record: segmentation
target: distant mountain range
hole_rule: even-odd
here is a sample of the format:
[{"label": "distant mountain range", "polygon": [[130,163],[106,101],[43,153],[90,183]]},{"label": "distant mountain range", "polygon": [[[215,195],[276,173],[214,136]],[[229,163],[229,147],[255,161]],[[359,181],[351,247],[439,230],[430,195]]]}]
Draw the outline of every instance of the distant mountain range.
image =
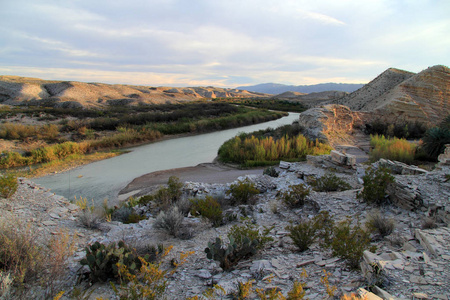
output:
[{"label": "distant mountain range", "polygon": [[298,86],[273,83],[266,83],[250,86],[242,86],[235,88],[240,90],[244,90],[261,93],[271,94],[275,95],[290,91],[293,92],[307,93],[311,93],[329,91],[339,91],[346,92],[350,93],[364,86],[364,84],[357,84],[335,83],[325,83],[313,85],[298,85]]},{"label": "distant mountain range", "polygon": [[230,97],[237,98],[251,98],[266,97],[271,96],[260,93],[255,93],[242,90],[211,87],[191,87],[187,88],[157,87],[114,84],[90,83],[71,81],[44,80],[36,78],[31,78],[15,76],[0,76],[0,103],[11,105],[41,105],[57,107],[70,107],[74,108],[89,107],[96,107],[145,104],[177,103],[188,101],[195,101],[201,99],[226,98]]}]

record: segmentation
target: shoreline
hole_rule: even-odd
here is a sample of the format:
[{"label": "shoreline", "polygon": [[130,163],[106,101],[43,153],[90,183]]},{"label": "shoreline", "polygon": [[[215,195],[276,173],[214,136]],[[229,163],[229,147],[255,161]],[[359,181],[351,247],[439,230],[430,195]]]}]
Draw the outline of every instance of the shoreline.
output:
[{"label": "shoreline", "polygon": [[133,179],[126,187],[119,191],[117,198],[120,201],[126,200],[129,196],[140,196],[148,194],[152,192],[160,186],[166,184],[170,176],[176,176],[183,182],[197,182],[222,184],[231,183],[241,176],[250,175],[261,175],[266,167],[261,167],[249,169],[239,169],[235,167],[218,162],[216,157],[212,163],[202,163],[194,166],[157,171],[148,173]]},{"label": "shoreline", "polygon": [[[137,143],[125,146],[120,148],[103,149],[99,152],[109,151],[109,153],[117,153],[106,158],[96,159],[86,162],[82,159],[79,159],[79,161],[72,161],[70,167],[62,165],[60,169],[58,165],[49,171],[41,174],[36,175],[30,174],[22,175],[29,179],[34,179],[52,175],[59,173],[63,173],[94,162],[103,160],[111,158],[115,156],[125,154],[129,152],[133,151],[133,148],[174,139],[195,136],[211,133],[218,132],[225,130],[248,126],[261,124],[266,122],[250,124],[237,127],[228,128],[214,131],[206,132],[192,132],[182,133],[170,135],[165,135],[155,140]],[[283,117],[265,121],[268,122],[278,120],[282,118],[288,116],[281,116]],[[289,114],[296,112],[287,112],[289,117]],[[217,163],[216,159],[211,163]]]}]

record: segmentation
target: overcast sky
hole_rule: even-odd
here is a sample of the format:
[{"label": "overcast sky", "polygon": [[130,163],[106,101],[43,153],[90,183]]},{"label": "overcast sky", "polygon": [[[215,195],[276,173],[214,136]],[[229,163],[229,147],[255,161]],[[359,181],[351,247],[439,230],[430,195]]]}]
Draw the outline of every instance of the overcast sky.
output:
[{"label": "overcast sky", "polygon": [[270,0],[0,0],[0,74],[36,77],[46,79],[151,85],[186,86],[208,86],[231,87],[270,82],[299,85],[333,82],[352,83],[366,83],[388,68],[393,67],[417,72],[436,64],[450,65],[450,0],[444,0]]}]

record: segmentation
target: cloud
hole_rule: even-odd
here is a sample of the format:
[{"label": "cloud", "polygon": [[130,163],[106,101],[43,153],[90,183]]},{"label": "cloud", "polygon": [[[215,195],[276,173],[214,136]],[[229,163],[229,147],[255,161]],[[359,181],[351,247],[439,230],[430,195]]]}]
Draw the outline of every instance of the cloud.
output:
[{"label": "cloud", "polygon": [[46,78],[63,79],[133,83],[146,82],[151,85],[191,85],[195,83],[222,86],[233,86],[244,83],[275,82],[294,84],[316,83],[337,80],[356,82],[371,80],[389,66],[416,72],[433,64],[449,64],[450,59],[448,34],[450,27],[447,14],[450,8],[450,1],[437,0],[434,6],[419,1],[406,5],[402,2],[383,0],[356,1],[352,0],[286,0],[282,2],[271,0],[240,0],[218,1],[203,0],[185,1],[180,0],[114,1],[99,0],[95,1],[82,0],[72,1],[44,0],[33,2],[17,0],[7,2],[0,11],[0,66],[26,76],[26,72]]},{"label": "cloud", "polygon": [[311,19],[320,23],[334,25],[345,25],[345,23],[344,22],[330,16],[324,14],[298,9],[297,12],[302,16],[308,19]]}]

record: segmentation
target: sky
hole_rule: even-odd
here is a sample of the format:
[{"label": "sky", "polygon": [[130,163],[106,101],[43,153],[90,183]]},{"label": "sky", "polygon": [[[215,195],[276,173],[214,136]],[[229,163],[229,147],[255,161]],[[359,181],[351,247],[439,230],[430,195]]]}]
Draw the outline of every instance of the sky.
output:
[{"label": "sky", "polygon": [[432,65],[450,65],[450,0],[211,0],[0,0],[0,75],[14,75],[46,79],[160,86],[203,86],[232,87],[270,82],[294,85],[305,85],[331,82],[342,83],[367,83],[389,67],[418,72]]}]

